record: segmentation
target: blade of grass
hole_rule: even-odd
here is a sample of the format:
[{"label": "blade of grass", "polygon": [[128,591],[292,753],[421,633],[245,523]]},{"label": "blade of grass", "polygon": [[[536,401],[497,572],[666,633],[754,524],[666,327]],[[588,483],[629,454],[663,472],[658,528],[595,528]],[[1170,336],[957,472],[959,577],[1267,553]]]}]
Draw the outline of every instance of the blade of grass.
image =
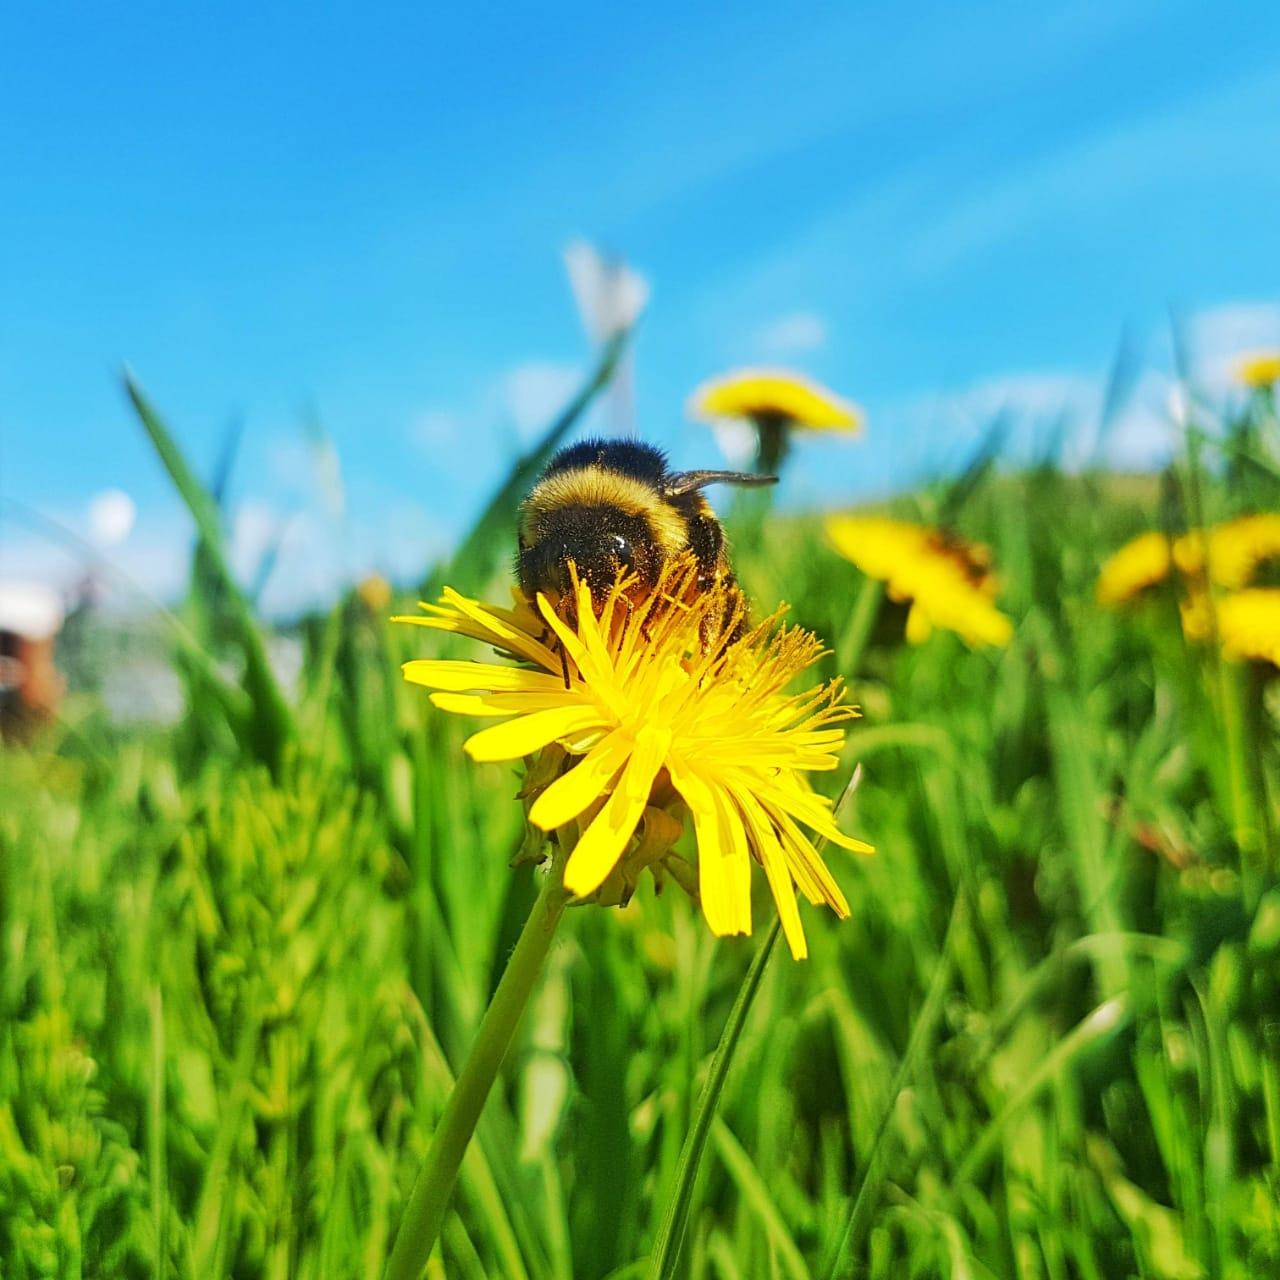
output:
[{"label": "blade of grass", "polygon": [[148,1122],[149,1176],[154,1243],[153,1272],[157,1280],[162,1280],[167,1271],[168,1188],[165,1155],[165,1078],[166,1056],[163,1002],[160,986],[152,984],[149,994],[149,1009],[152,1045],[151,1081]]},{"label": "blade of grass", "polygon": [[757,1221],[762,1225],[784,1271],[795,1280],[809,1280],[810,1272],[759,1171],[735,1136],[721,1118],[715,1117],[712,1130],[717,1152],[734,1182],[751,1208]]},{"label": "blade of grass", "polygon": [[953,1188],[957,1188],[977,1177],[993,1154],[1004,1131],[1017,1114],[1081,1055],[1097,1044],[1111,1037],[1130,1021],[1133,1009],[1125,995],[1106,1000],[1088,1015],[1044,1057],[1036,1068],[1009,1099],[999,1113],[986,1127],[956,1173]]},{"label": "blade of grass", "polygon": [[155,450],[193,518],[211,570],[225,594],[225,601],[245,662],[244,684],[253,706],[254,744],[260,757],[278,770],[286,743],[294,737],[293,716],[270,667],[265,638],[230,568],[217,504],[193,472],[168,428],[158,415],[128,369],[123,374],[124,388]]},{"label": "blade of grass", "polygon": [[691,1208],[695,1181],[731,1061],[780,930],[776,917],[757,952],[738,992],[713,1056],[709,1074],[677,1165],[675,1191],[669,1200],[650,1261],[649,1274],[652,1280],[669,1280],[675,1274]]},{"label": "blade of grass", "polygon": [[890,1086],[860,1184],[854,1195],[845,1228],[826,1274],[832,1280],[852,1274],[852,1259],[860,1249],[886,1176],[885,1141],[899,1097],[911,1078],[920,1055],[931,1038],[942,1012],[953,969],[953,949],[956,937],[968,924],[966,900],[962,889],[955,898],[938,960],[935,964],[926,996],[913,1025],[906,1048]]}]

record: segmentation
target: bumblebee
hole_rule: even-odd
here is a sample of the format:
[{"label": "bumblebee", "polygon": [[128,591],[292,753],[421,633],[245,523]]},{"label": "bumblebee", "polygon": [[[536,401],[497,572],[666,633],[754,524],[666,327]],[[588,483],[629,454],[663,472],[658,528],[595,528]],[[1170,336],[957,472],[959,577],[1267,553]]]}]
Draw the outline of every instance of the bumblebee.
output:
[{"label": "bumblebee", "polygon": [[638,441],[589,439],[556,452],[522,504],[519,512],[517,573],[521,589],[529,600],[540,591],[559,608],[572,608],[570,564],[600,604],[623,572],[634,576],[638,595],[652,591],[665,564],[677,556],[691,553],[697,564],[696,587],[700,592],[716,587],[735,589],[724,532],[701,491],[713,483],[755,486],[775,483],[776,477],[717,470],[671,472],[663,451]]}]

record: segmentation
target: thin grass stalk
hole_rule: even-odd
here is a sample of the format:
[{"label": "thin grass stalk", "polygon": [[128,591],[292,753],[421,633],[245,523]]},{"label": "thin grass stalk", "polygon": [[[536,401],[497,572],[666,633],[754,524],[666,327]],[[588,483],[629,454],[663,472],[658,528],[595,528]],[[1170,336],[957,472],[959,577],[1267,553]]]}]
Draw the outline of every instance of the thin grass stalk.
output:
[{"label": "thin grass stalk", "polygon": [[285,745],[294,738],[296,729],[293,713],[282,692],[270,664],[265,637],[244,594],[231,569],[220,514],[212,496],[198,480],[164,421],[160,418],[128,370],[124,375],[124,388],[158,456],[193,519],[212,572],[224,593],[227,618],[238,638],[245,662],[244,689],[251,699],[253,717],[258,731],[255,747],[277,775],[282,763]]},{"label": "thin grass stalk", "polygon": [[838,672],[848,680],[855,676],[879,613],[884,594],[884,584],[877,579],[865,577],[848,622],[836,646],[836,663]]},{"label": "thin grass stalk", "polygon": [[569,897],[563,885],[563,858],[557,855],[480,1025],[472,1050],[458,1075],[403,1214],[383,1280],[419,1280],[440,1233],[462,1161],[486,1101],[512,1041],[546,957]]},{"label": "thin grass stalk", "polygon": [[757,952],[738,992],[713,1056],[710,1071],[682,1149],[677,1169],[675,1190],[669,1200],[650,1259],[649,1275],[652,1280],[669,1280],[676,1272],[692,1203],[695,1182],[732,1058],[780,931],[780,922],[776,917]]},{"label": "thin grass stalk", "polygon": [[148,1005],[152,1052],[148,1123],[148,1149],[152,1228],[155,1240],[152,1272],[156,1280],[162,1280],[168,1268],[168,1190],[165,1154],[166,1150],[165,1119],[166,1091],[165,1086],[166,1054],[163,998],[159,985],[152,984],[148,994]]},{"label": "thin grass stalk", "polygon": [[885,1140],[896,1109],[898,1099],[914,1074],[917,1064],[941,1017],[954,966],[954,949],[957,938],[969,924],[965,891],[962,886],[957,892],[938,959],[934,966],[926,996],[911,1031],[905,1051],[890,1086],[858,1189],[853,1197],[847,1222],[826,1275],[832,1280],[853,1274],[853,1259],[861,1248],[876,1204],[886,1178]]}]

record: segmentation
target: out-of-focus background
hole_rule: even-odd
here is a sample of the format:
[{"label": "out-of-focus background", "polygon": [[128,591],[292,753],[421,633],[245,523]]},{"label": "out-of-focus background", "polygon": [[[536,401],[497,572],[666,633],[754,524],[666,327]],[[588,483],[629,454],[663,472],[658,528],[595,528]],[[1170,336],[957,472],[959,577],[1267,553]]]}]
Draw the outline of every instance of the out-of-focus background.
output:
[{"label": "out-of-focus background", "polygon": [[[782,465],[777,491],[714,495],[758,617],[782,602],[828,643],[813,676],[846,679],[863,712],[822,789],[876,856],[826,855],[852,917],[802,907],[811,958],[773,954],[745,1018],[714,1118],[692,1124],[714,1052],[774,911],[757,874],[754,938],[715,939],[672,877],[618,909],[571,909],[467,1159],[430,1275],[538,1280],[913,1277],[1207,1280],[1280,1274],[1280,164],[1280,14],[1274,6],[1115,5],[641,8],[8,6],[0,17],[0,1276],[377,1277],[453,1080],[537,891],[514,770],[465,758],[466,725],[402,681],[402,661],[476,650],[388,620],[448,586],[506,602],[518,502],[555,446],[589,432],[640,434],[685,467]],[[681,1156],[690,1131],[706,1136],[700,1167]]]}]

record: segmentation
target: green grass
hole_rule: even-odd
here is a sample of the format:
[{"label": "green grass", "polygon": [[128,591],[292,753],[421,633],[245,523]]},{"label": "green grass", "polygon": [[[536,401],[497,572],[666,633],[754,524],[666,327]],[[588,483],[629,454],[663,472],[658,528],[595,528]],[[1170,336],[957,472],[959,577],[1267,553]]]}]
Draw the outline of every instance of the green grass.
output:
[{"label": "green grass", "polygon": [[[1201,506],[1214,519],[1241,501],[1210,457],[1155,484],[1039,470],[1020,477],[973,475],[954,516],[993,549],[1017,635],[1008,650],[973,653],[945,633],[909,650],[890,606],[859,636],[860,574],[826,549],[814,518],[777,519],[740,539],[740,575],[761,605],[783,598],[846,659],[865,716],[850,732],[845,763],[864,767],[843,826],[875,841],[876,858],[827,853],[854,909],[848,922],[808,910],[809,962],[770,956],[727,1063],[718,1110],[697,1110],[720,1036],[762,939],[716,941],[684,895],[644,888],[626,910],[571,909],[470,1151],[430,1274],[546,1280],[645,1275],[678,1190],[688,1218],[682,1251],[664,1250],[668,1274],[693,1277],[1009,1277],[1023,1280],[1280,1275],[1280,893],[1274,832],[1277,779],[1276,687],[1183,643],[1168,599],[1128,614],[1101,613],[1091,601],[1097,564],[1130,533]],[[198,489],[162,423],[134,388],[148,430],[201,523],[190,598],[167,631],[186,711],[173,730],[119,730],[85,696],[70,700],[62,720],[0,758],[0,1276],[377,1277],[447,1093],[538,889],[531,866],[508,867],[523,839],[513,770],[464,760],[460,725],[399,680],[400,660],[445,649],[444,639],[388,625],[353,597],[302,628],[309,656],[296,702],[284,700],[264,659],[266,628],[225,573],[219,513]],[[509,532],[489,516],[455,571],[498,600]],[[1251,470],[1252,505],[1279,508],[1274,468]],[[930,514],[956,506],[941,489],[898,505]],[[705,1142],[693,1167],[681,1156],[696,1115]],[[755,919],[773,918],[762,883]]]}]

